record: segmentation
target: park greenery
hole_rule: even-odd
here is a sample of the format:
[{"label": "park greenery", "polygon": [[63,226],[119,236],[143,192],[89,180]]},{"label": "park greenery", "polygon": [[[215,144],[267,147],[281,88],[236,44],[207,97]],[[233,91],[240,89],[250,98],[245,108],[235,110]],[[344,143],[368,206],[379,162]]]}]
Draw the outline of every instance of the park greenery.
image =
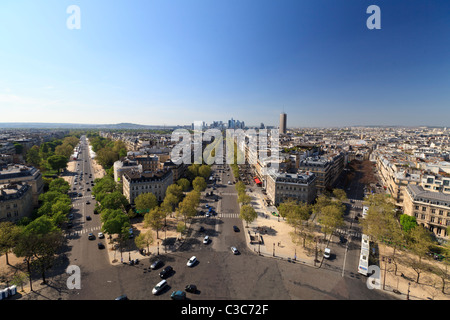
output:
[{"label": "park greenery", "polygon": [[16,257],[23,258],[26,263],[27,268],[27,272],[15,278],[16,284],[23,285],[25,276],[29,279],[31,291],[32,289],[32,275],[33,271],[39,272],[42,278],[43,283],[46,283],[46,272],[55,262],[58,256],[57,254],[65,243],[66,241],[60,226],[68,220],[67,214],[71,211],[71,201],[67,194],[70,187],[68,183],[62,178],[56,178],[50,181],[48,191],[39,196],[40,207],[34,213],[31,218],[23,218],[18,223],[6,222],[0,223],[0,253],[6,255],[6,263],[9,264],[8,253],[13,252]]},{"label": "park greenery", "polygon": [[35,145],[26,152],[25,159],[27,164],[37,168],[41,171],[43,175],[58,175],[61,171],[61,170],[66,168],[70,157],[73,153],[75,148],[79,142],[79,138],[75,136],[66,136],[63,140],[57,139],[47,142],[42,143],[40,146]]}]

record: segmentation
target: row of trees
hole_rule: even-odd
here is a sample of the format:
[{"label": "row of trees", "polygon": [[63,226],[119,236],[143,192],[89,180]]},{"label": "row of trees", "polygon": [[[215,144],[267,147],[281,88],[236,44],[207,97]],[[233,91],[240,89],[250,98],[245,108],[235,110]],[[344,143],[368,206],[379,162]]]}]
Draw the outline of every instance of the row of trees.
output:
[{"label": "row of trees", "polygon": [[317,225],[319,225],[325,241],[329,242],[335,230],[343,225],[344,221],[343,217],[345,208],[341,201],[324,194],[318,197],[315,204],[312,205],[294,200],[289,200],[285,201],[279,205],[278,210],[281,216],[286,219],[287,223],[293,227],[294,231],[291,235],[294,243],[301,243],[304,248],[308,241],[317,243]]},{"label": "row of trees", "polygon": [[98,136],[98,134],[88,134],[89,141],[93,151],[96,153],[96,161],[107,171],[112,169],[114,162],[127,155],[127,149],[125,144],[122,140],[113,141],[109,139]]},{"label": "row of trees", "polygon": [[34,146],[29,149],[26,154],[26,163],[40,169],[44,173],[49,171],[58,174],[60,170],[66,168],[69,158],[79,141],[79,138],[75,136],[68,136],[62,140],[58,139],[48,142],[43,143],[39,146]]},{"label": "row of trees", "polygon": [[27,265],[27,272],[19,274],[13,281],[18,285],[23,285],[25,277],[29,277],[30,287],[33,291],[32,282],[32,270],[40,271],[44,284],[46,281],[45,273],[54,263],[57,258],[57,254],[66,241],[60,226],[65,221],[67,221],[67,215],[71,209],[71,202],[67,194],[70,187],[68,183],[61,178],[53,180],[49,185],[48,192],[41,194],[39,198],[41,205],[37,211],[37,215],[32,219],[27,218],[23,219],[17,224],[10,222],[4,222],[0,223],[0,253],[5,254],[7,264],[9,264],[8,253],[13,252],[15,256],[23,258]]},{"label": "row of trees", "polygon": [[[392,255],[389,257],[395,268],[394,271],[396,276],[399,264],[409,265],[417,274],[416,281],[418,284],[421,274],[425,271],[430,271],[440,277],[442,281],[442,292],[445,293],[446,282],[450,280],[448,269],[450,262],[449,255],[450,247],[444,248],[439,247],[432,233],[423,226],[417,224],[415,218],[405,215],[398,216],[395,206],[391,199],[384,194],[375,194],[368,197],[365,204],[369,207],[366,217],[362,222],[363,232],[371,237],[371,241],[377,244],[384,244],[392,248]],[[439,249],[443,254],[444,258],[440,264],[429,264],[430,253]]]},{"label": "row of trees", "polygon": [[253,221],[257,218],[257,213],[253,207],[251,205],[251,196],[250,196],[246,193],[246,189],[245,185],[242,181],[238,181],[235,185],[235,187],[238,193],[238,201],[240,205],[240,219],[246,221],[247,225]]},{"label": "row of trees", "polygon": [[[181,218],[177,226],[177,232],[183,233],[187,226],[187,222],[197,214],[197,210],[200,200],[200,192],[194,189],[184,194],[182,187],[176,184],[173,184],[167,188],[164,200],[158,205],[156,198],[152,193],[145,193],[138,196],[135,201],[137,210],[141,212],[145,212],[144,219],[144,227],[148,228],[149,227],[157,233],[157,238],[159,238],[159,231],[163,227],[167,225],[167,217],[171,216],[175,213],[177,218]],[[137,244],[138,246],[142,239],[137,239]],[[145,239],[149,239],[149,236],[145,234]]]}]

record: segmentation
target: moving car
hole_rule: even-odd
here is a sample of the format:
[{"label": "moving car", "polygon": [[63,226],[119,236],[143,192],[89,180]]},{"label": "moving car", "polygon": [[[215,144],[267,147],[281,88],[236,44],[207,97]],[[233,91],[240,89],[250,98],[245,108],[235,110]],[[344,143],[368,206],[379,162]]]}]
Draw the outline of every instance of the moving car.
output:
[{"label": "moving car", "polygon": [[233,226],[233,230],[236,232],[239,232],[240,231],[238,227],[237,226]]},{"label": "moving car", "polygon": [[104,249],[105,247],[103,243],[101,242],[99,242],[98,245],[98,249]]},{"label": "moving car", "polygon": [[189,267],[191,267],[197,262],[197,258],[194,256],[193,256],[188,260],[187,265]]},{"label": "moving car", "polygon": [[95,239],[95,235],[94,237],[93,233],[89,233],[88,235],[88,239],[90,240],[94,240]]},{"label": "moving car", "polygon": [[160,293],[163,289],[167,287],[167,281],[165,280],[163,280],[159,282],[152,290],[152,294],[156,295],[156,294]]},{"label": "moving car", "polygon": [[101,232],[98,233],[98,238],[100,239],[104,238],[104,234]]}]

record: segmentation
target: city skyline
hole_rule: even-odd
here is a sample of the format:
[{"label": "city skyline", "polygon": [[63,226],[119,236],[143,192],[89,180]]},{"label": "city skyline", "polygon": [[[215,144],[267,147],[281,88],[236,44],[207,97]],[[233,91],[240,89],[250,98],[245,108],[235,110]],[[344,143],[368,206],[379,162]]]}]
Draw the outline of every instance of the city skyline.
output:
[{"label": "city skyline", "polygon": [[[282,4],[265,1],[143,1],[132,7],[123,0],[111,4],[106,1],[56,1],[52,0],[2,4],[0,12],[0,58],[2,71],[0,77],[0,122],[37,122],[99,124],[129,123],[166,126],[189,125],[195,121],[226,121],[231,118],[240,119],[249,125],[278,126],[280,112],[288,114],[288,127],[405,126],[448,126],[450,93],[449,22],[447,18],[450,2],[431,3],[423,0],[409,1],[407,5],[400,1],[389,2],[345,1],[287,1]],[[381,30],[369,30],[366,25],[368,5],[379,5],[381,12]],[[81,10],[81,29],[70,30],[65,24],[70,16],[66,9],[75,3]]]}]

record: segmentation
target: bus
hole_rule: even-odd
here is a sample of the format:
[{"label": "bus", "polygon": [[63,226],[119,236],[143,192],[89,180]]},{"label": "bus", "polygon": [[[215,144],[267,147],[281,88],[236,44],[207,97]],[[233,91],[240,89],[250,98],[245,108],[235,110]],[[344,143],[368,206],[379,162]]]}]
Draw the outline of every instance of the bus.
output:
[{"label": "bus", "polygon": [[362,234],[360,258],[358,268],[358,273],[362,274],[366,276],[367,276],[368,272],[369,255],[370,243],[369,236]]}]

